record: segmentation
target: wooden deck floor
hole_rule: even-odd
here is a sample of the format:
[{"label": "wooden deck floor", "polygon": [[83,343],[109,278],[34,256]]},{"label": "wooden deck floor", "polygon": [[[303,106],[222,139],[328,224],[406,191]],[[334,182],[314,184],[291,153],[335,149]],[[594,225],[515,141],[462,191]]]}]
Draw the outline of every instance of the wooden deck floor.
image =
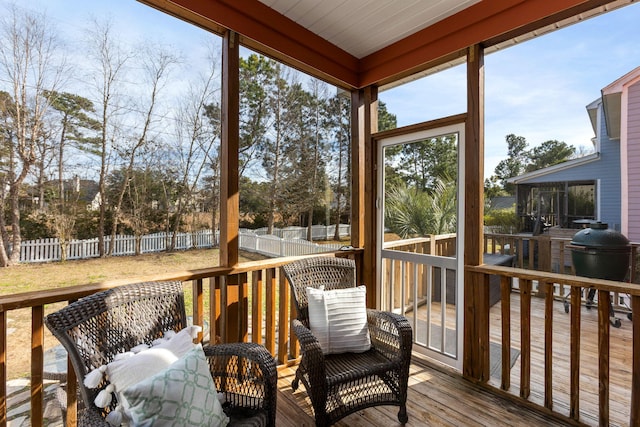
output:
[{"label": "wooden deck floor", "polygon": [[[463,379],[458,373],[424,360],[422,356],[414,355],[410,373],[408,402],[409,426],[563,426],[567,423],[533,410],[527,406],[509,399]],[[611,328],[610,411],[612,426],[629,426],[631,338],[630,324],[623,315],[622,328]],[[581,390],[580,421],[586,425],[598,425],[597,320],[597,310],[587,310],[583,306],[581,348]],[[554,369],[554,409],[568,416],[569,398],[569,316],[564,311],[562,302],[556,302],[554,309]],[[314,422],[312,409],[303,386],[294,393],[291,388],[295,368],[287,368],[280,371],[277,421],[278,427],[313,426]],[[532,306],[532,342],[531,401],[542,404],[544,385],[544,355],[540,343],[544,343],[544,315],[542,299],[534,299]],[[345,427],[368,426],[399,426],[396,407],[371,408],[349,416],[336,425]],[[519,348],[519,294],[513,293],[512,298],[512,347]],[[496,342],[500,342],[500,302],[491,309],[491,338]],[[510,395],[519,395],[520,364],[518,359],[512,368]],[[491,384],[499,387],[499,380],[492,378]]]},{"label": "wooden deck floor", "polygon": [[[409,421],[405,426],[449,426],[453,427],[466,426],[513,426],[520,425],[543,426],[562,426],[567,425],[550,417],[546,417],[498,396],[459,377],[416,360],[411,366],[408,396],[408,409]],[[314,426],[313,412],[303,386],[294,393],[290,387],[294,376],[294,369],[290,368],[280,371],[277,420],[278,427],[291,427]],[[397,417],[397,407],[387,406],[367,409],[351,415],[338,422],[336,426],[344,427],[387,426],[400,426]]]}]

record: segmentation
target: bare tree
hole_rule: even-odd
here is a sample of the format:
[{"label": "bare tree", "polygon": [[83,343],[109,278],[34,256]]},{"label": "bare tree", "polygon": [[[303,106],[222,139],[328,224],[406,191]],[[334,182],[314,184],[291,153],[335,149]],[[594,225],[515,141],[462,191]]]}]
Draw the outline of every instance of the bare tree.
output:
[{"label": "bare tree", "polygon": [[5,233],[0,234],[1,244],[4,248],[0,255],[0,266],[6,266],[19,260],[21,241],[19,199],[21,186],[37,159],[38,144],[44,141],[44,118],[49,105],[46,90],[55,90],[60,84],[65,71],[64,62],[58,48],[58,42],[55,29],[50,26],[44,15],[22,10],[13,5],[9,7],[0,22],[0,77],[9,83],[10,88],[8,94],[11,106],[5,110],[11,127],[9,137],[2,141],[8,148],[8,159],[3,181],[9,187],[8,198],[3,196],[0,200],[3,204],[0,210],[4,212],[7,202],[10,206],[11,235],[8,240]]},{"label": "bare tree", "polygon": [[118,147],[118,152],[126,164],[122,171],[124,175],[116,199],[112,204],[113,214],[111,236],[111,243],[109,247],[109,256],[115,246],[115,239],[119,222],[123,219],[121,209],[125,193],[129,185],[132,172],[139,152],[149,144],[149,135],[155,122],[159,121],[161,116],[156,115],[159,95],[167,82],[167,78],[171,67],[178,63],[178,59],[165,49],[155,49],[147,46],[142,50],[141,61],[141,67],[144,73],[143,77],[148,85],[148,98],[145,105],[134,109],[142,115],[142,124],[138,134],[130,144]]},{"label": "bare tree", "polygon": [[213,99],[219,88],[216,84],[216,67],[212,66],[208,74],[204,75],[198,85],[193,85],[187,90],[182,104],[178,108],[176,114],[176,171],[179,183],[177,197],[175,204],[170,249],[174,249],[176,236],[183,217],[193,200],[192,199],[200,182],[200,178],[206,166],[211,164],[213,151],[219,136],[219,130],[216,126],[216,122],[208,119],[207,114],[207,106],[214,104]]},{"label": "bare tree", "polygon": [[[220,161],[220,146],[218,145],[208,152],[208,160],[211,173],[210,175],[203,177],[209,206],[211,218],[211,228],[214,233],[218,228],[218,220],[220,203],[220,170],[221,166]],[[205,114],[210,124],[218,139],[221,127],[221,109],[219,103],[215,103],[205,106]]]},{"label": "bare tree", "polygon": [[118,103],[122,81],[121,77],[125,70],[125,66],[133,55],[124,49],[117,38],[113,33],[112,23],[94,21],[91,28],[87,31],[89,35],[89,56],[95,61],[97,68],[94,80],[94,87],[98,94],[99,103],[98,107],[101,133],[99,137],[99,155],[100,159],[99,192],[100,201],[98,230],[99,252],[101,257],[105,256],[105,241],[104,237],[106,225],[107,199],[106,194],[106,180],[108,172],[111,153],[111,145],[116,139],[117,128],[113,124],[120,107]]},{"label": "bare tree", "polygon": [[322,158],[325,153],[326,143],[323,138],[325,132],[323,128],[324,124],[322,119],[324,106],[324,101],[327,96],[327,85],[316,79],[312,79],[309,83],[311,97],[309,104],[309,122],[311,135],[308,141],[309,145],[306,159],[308,163],[310,172],[307,179],[309,196],[308,203],[308,219],[307,240],[312,241],[312,231],[314,210],[318,203],[319,198],[326,186],[322,185],[322,181],[326,178],[324,174],[324,165],[327,160]]}]

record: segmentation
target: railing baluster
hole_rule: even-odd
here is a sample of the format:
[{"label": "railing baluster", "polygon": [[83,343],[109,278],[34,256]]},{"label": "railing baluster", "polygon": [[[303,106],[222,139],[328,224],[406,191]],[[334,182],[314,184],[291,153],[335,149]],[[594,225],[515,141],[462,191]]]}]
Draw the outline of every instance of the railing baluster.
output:
[{"label": "railing baluster", "polygon": [[389,304],[387,308],[388,311],[393,311],[395,307],[395,300],[396,288],[398,280],[398,269],[397,264],[395,260],[391,260],[390,271],[389,295]]},{"label": "railing baluster", "polygon": [[275,334],[276,322],[276,291],[275,293],[276,285],[276,270],[272,268],[269,268],[266,273],[266,323],[265,342],[265,346],[273,356],[276,350],[275,346],[276,338]]},{"label": "railing baluster", "polygon": [[238,324],[240,332],[238,342],[248,342],[248,296],[247,292],[248,284],[248,274],[244,272],[237,275],[237,302],[238,310],[237,314],[238,318]]},{"label": "railing baluster", "polygon": [[511,366],[510,362],[511,350],[511,336],[510,332],[511,326],[511,307],[510,303],[511,295],[511,278],[504,276],[500,276],[501,292],[501,309],[502,325],[501,329],[502,337],[502,351],[501,355],[502,359],[501,389],[508,390],[510,386]]},{"label": "railing baluster", "polygon": [[288,290],[288,284],[283,274],[279,274],[279,302],[278,325],[278,352],[277,359],[279,364],[285,364],[288,359],[289,331],[289,318],[290,320],[288,309],[291,303]]},{"label": "railing baluster", "polygon": [[220,338],[223,343],[227,343],[228,329],[229,325],[228,318],[228,282],[229,276],[222,276],[219,283],[220,287],[219,289],[220,297],[219,310],[220,308],[219,323],[219,328]]},{"label": "railing baluster", "polygon": [[263,313],[262,309],[263,299],[263,285],[262,276],[263,270],[252,271],[252,342],[259,344],[262,344],[263,335],[262,333]]},{"label": "railing baluster", "polygon": [[408,285],[409,281],[407,276],[408,272],[407,266],[407,262],[401,262],[401,276],[400,299],[399,312],[401,315],[405,315],[406,299],[406,288]]},{"label": "railing baluster", "polygon": [[575,420],[579,420],[579,407],[580,402],[579,398],[580,386],[580,353],[581,311],[581,298],[582,288],[578,287],[571,287],[570,336],[570,417]]},{"label": "railing baluster", "polygon": [[210,313],[209,317],[210,329],[210,343],[215,345],[218,341],[217,337],[221,335],[219,331],[219,325],[218,319],[220,315],[220,298],[219,294],[220,290],[220,276],[209,278],[209,289]]},{"label": "railing baluster", "polygon": [[193,303],[193,325],[199,325],[202,327],[202,331],[198,333],[197,338],[198,342],[202,342],[203,338],[204,328],[204,312],[203,289],[203,279],[197,279],[192,281]]},{"label": "railing baluster", "polygon": [[517,259],[518,257],[517,266],[520,268],[524,268],[524,239],[519,239],[518,242],[518,250]]},{"label": "railing baluster", "polygon": [[44,307],[41,305],[32,307],[31,366],[31,425],[34,427],[41,427],[43,424],[43,379],[44,353],[43,349],[44,343]]},{"label": "railing baluster", "polygon": [[70,359],[67,359],[67,379],[66,390],[67,396],[66,419],[66,427],[76,427],[77,423],[77,405],[78,401],[77,396],[77,378]]},{"label": "railing baluster", "polygon": [[413,297],[412,312],[414,313],[413,318],[413,330],[417,332],[418,326],[418,322],[419,300],[419,289],[422,282],[418,279],[419,276],[418,271],[423,267],[415,262],[413,265],[413,281],[414,285],[413,290]]},{"label": "railing baluster", "polygon": [[531,297],[532,281],[529,279],[522,279],[520,283],[521,309],[521,354],[522,358],[521,365],[521,374],[520,397],[527,399],[530,394],[530,380],[531,358],[531,321]]},{"label": "railing baluster", "polygon": [[632,317],[632,373],[631,396],[630,421],[629,425],[634,426],[640,425],[640,296],[634,296],[631,297],[631,303],[632,313],[636,313]]},{"label": "railing baluster", "polygon": [[[294,360],[300,358],[300,347],[298,343],[297,337],[294,332],[289,334],[290,346],[290,355]],[[297,313],[294,300],[293,298],[290,298],[290,313],[289,330],[292,331],[292,321],[297,317]]]},{"label": "railing baluster", "polygon": [[529,262],[528,268],[534,270],[535,270],[535,254],[538,248],[534,247],[536,246],[540,246],[538,244],[538,240],[534,238],[530,238],[529,241],[529,248],[528,259],[529,257],[528,264]]},{"label": "railing baluster", "polygon": [[6,387],[7,375],[6,366],[7,334],[7,320],[5,311],[0,310],[0,339],[0,364],[0,427],[6,427],[7,421],[7,401],[6,394],[7,390]]},{"label": "railing baluster", "polygon": [[545,371],[544,386],[545,390],[544,403],[545,407],[551,410],[553,407],[553,363],[554,359],[553,354],[553,305],[554,301],[553,288],[553,283],[549,282],[543,282],[539,285],[544,288],[545,296]]},{"label": "railing baluster", "polygon": [[598,343],[599,365],[599,425],[603,427],[609,425],[609,369],[610,347],[609,341],[610,337],[610,294],[608,291],[598,290]]}]

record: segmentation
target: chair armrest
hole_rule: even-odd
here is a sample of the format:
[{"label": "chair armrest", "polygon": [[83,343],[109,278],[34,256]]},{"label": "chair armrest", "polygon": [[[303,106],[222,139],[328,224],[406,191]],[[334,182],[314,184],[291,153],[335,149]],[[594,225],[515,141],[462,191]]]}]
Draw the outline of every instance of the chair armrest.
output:
[{"label": "chair armrest", "polygon": [[326,395],[326,377],[325,358],[320,345],[317,339],[310,330],[299,319],[294,319],[292,325],[295,334],[299,342],[302,353],[302,358],[300,364],[303,371],[308,377],[308,381],[318,394],[322,396]]},{"label": "chair armrest", "polygon": [[410,360],[412,348],[413,335],[411,325],[405,317],[391,312],[367,309],[367,314],[370,336],[373,348],[382,353],[391,360],[396,359]]},{"label": "chair armrest", "polygon": [[251,411],[264,410],[268,412],[268,426],[275,426],[277,390],[277,369],[275,360],[265,347],[254,343],[230,343],[203,347],[217,391],[224,394],[225,398],[224,408],[226,413],[241,412],[251,413]]}]

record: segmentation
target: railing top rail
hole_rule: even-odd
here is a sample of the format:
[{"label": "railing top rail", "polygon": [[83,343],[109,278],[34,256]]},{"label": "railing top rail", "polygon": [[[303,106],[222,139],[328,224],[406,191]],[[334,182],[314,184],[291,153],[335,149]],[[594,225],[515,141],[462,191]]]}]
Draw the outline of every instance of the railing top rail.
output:
[{"label": "railing top rail", "polygon": [[[572,240],[572,237],[550,236],[546,234],[535,236],[528,234],[515,234],[503,233],[485,232],[484,236],[489,238],[498,237],[503,238],[524,239],[537,240],[541,238],[548,238],[552,241],[564,241],[568,242]],[[640,242],[630,242],[630,246],[635,247],[640,247]]]},{"label": "railing top rail", "polygon": [[398,246],[404,246],[414,244],[430,242],[432,238],[437,242],[443,240],[451,239],[456,237],[456,233],[447,233],[449,234],[434,235],[405,239],[384,242],[383,246],[385,249],[392,248]]},{"label": "railing top rail", "polygon": [[534,280],[555,283],[559,283],[573,287],[591,287],[611,292],[625,293],[636,296],[640,296],[640,285],[632,283],[620,282],[602,279],[588,278],[588,277],[546,272],[517,268],[488,265],[471,266],[467,265],[464,269],[469,272],[488,274],[493,274],[510,277],[516,277],[520,279]]},{"label": "railing top rail", "polygon": [[130,283],[150,281],[159,281],[176,280],[185,281],[239,274],[263,269],[276,268],[298,259],[318,256],[353,255],[359,253],[363,249],[350,249],[323,253],[245,262],[232,267],[212,267],[208,268],[173,272],[106,281],[97,283],[72,286],[41,291],[35,291],[6,295],[0,295],[0,312],[32,307],[78,299],[96,292]]}]

